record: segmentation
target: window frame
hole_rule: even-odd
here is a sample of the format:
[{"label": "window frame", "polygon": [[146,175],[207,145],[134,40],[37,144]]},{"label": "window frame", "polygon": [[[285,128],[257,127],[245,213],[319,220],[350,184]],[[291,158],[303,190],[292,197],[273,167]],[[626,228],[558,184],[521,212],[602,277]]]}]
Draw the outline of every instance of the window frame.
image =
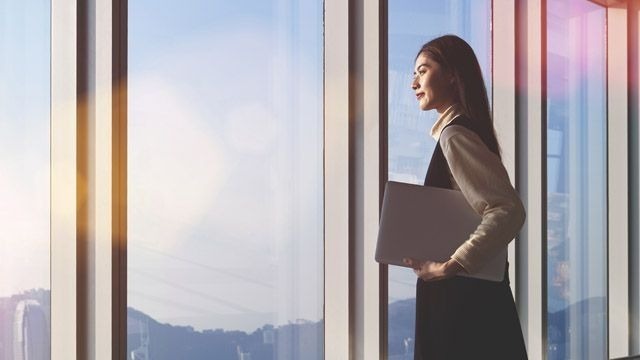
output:
[{"label": "window frame", "polygon": [[640,152],[639,148],[640,136],[640,128],[639,124],[640,118],[640,34],[640,4],[636,1],[627,1],[627,21],[628,25],[627,32],[627,65],[629,86],[628,95],[628,135],[624,138],[628,139],[629,201],[629,250],[628,257],[629,265],[628,269],[630,277],[628,282],[629,296],[629,313],[636,316],[629,316],[629,325],[630,339],[629,350],[630,354],[640,355],[640,302],[640,220],[640,210]]},{"label": "window frame", "polygon": [[50,129],[51,149],[51,209],[50,260],[51,308],[51,359],[75,359],[78,340],[76,336],[76,227],[76,79],[76,2],[69,0],[52,0],[50,6],[51,28],[51,107]]},{"label": "window frame", "polygon": [[[349,7],[347,2],[336,0],[325,0],[324,59],[324,210],[324,344],[325,358],[346,358],[350,352],[349,320],[352,309],[350,302],[350,278],[343,275],[350,270],[349,235],[349,87]],[[111,356],[96,352],[94,356],[104,359],[126,359],[127,341],[127,142],[127,17],[128,0],[95,0],[101,2],[103,11],[111,7],[111,20],[110,25],[106,14],[101,26],[111,35],[111,123],[104,122],[103,128],[112,130],[110,147],[111,163],[105,162],[103,166],[111,166],[111,226],[110,230],[111,246],[110,263],[103,268],[111,267],[111,271],[104,272],[97,282],[104,291],[111,292],[111,302],[104,302],[97,311],[103,319],[111,318]],[[105,63],[108,52],[106,47],[103,55]],[[108,71],[106,65],[101,71]]]},{"label": "window frame", "polygon": [[628,161],[628,143],[617,140],[627,138],[628,130],[628,107],[627,88],[619,86],[627,83],[627,11],[623,8],[607,8],[607,129],[608,135],[607,148],[608,223],[608,350],[610,358],[629,356],[629,242],[629,213],[628,204],[629,194]]},{"label": "window frame", "polygon": [[544,359],[546,356],[546,222],[546,180],[546,104],[544,90],[546,86],[545,52],[546,22],[546,0],[530,0],[525,2],[516,2],[515,10],[516,26],[516,84],[515,89],[527,89],[516,94],[516,169],[517,187],[527,212],[527,218],[519,237],[519,246],[517,250],[518,270],[516,274],[517,283],[515,297],[529,358]]},{"label": "window frame", "polygon": [[350,306],[350,277],[344,274],[350,274],[349,241],[350,235],[349,228],[351,220],[349,214],[349,173],[350,169],[349,144],[349,23],[350,12],[349,2],[338,0],[325,0],[324,29],[324,157],[324,311],[324,355],[326,359],[350,358],[350,318],[352,310]]}]

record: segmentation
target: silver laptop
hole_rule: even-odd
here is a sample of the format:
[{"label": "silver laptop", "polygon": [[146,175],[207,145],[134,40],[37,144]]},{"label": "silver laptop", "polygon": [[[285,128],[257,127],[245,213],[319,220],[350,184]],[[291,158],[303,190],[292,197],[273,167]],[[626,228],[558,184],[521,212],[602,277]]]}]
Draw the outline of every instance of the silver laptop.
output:
[{"label": "silver laptop", "polygon": [[[402,261],[403,258],[410,257],[416,259],[443,262],[447,261],[457,248],[468,239],[470,234],[475,231],[482,219],[470,206],[460,191],[388,181],[385,190],[375,258],[377,262],[407,267]],[[506,246],[502,251],[477,272],[472,274],[461,273],[457,275],[493,281],[503,281],[507,256]]]}]

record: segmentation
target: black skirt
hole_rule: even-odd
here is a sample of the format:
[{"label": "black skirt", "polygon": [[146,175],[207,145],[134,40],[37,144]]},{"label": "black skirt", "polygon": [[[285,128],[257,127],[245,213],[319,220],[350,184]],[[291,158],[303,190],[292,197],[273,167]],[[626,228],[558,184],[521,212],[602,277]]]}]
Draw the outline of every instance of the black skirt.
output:
[{"label": "black skirt", "polygon": [[461,277],[455,277],[443,280],[428,282],[418,279],[416,301],[416,320],[414,360],[465,360],[469,359],[512,360],[527,359],[526,349],[514,300],[510,289],[508,276],[506,274],[503,282],[497,282]]}]

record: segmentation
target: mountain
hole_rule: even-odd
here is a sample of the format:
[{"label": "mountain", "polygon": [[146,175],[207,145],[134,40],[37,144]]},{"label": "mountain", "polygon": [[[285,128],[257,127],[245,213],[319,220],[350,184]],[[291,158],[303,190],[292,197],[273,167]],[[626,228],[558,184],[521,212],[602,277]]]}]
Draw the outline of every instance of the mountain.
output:
[{"label": "mountain", "polygon": [[249,360],[296,360],[301,359],[322,360],[323,356],[323,322],[307,322],[303,321],[276,327],[267,324],[251,333],[240,331],[230,331],[221,329],[197,331],[188,326],[177,326],[160,323],[140,311],[128,308],[128,354],[138,356],[139,359],[168,360],[188,359],[193,360]]}]

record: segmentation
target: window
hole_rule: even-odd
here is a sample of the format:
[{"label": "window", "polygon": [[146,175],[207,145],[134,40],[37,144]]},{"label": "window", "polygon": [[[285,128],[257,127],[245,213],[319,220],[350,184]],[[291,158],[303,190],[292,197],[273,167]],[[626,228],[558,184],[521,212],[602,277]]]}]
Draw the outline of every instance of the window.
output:
[{"label": "window", "polygon": [[[417,184],[423,184],[430,158],[436,143],[429,135],[429,130],[437,118],[436,111],[422,112],[417,106],[411,87],[411,75],[413,71],[415,57],[421,46],[429,40],[440,35],[455,34],[469,42],[477,55],[489,93],[491,93],[491,1],[463,1],[451,0],[447,1],[433,0],[421,2],[419,8],[414,1],[389,1],[388,68],[388,180]],[[388,349],[389,359],[413,359],[413,349],[415,310],[415,293],[416,275],[409,269],[390,266],[389,270],[388,329]]]},{"label": "window", "polygon": [[165,1],[129,1],[128,38],[128,354],[133,359],[161,358],[210,359],[213,352],[217,359],[323,359],[323,2],[287,0],[273,3],[261,1],[229,2],[194,1],[187,4]]},{"label": "window", "polygon": [[548,0],[547,5],[547,238],[547,359],[602,359],[607,357],[607,209],[606,158],[607,154],[606,79],[606,9],[589,1],[579,0]]},{"label": "window", "polygon": [[2,3],[3,10],[0,14],[0,111],[0,180],[0,249],[4,255],[0,265],[0,359],[50,359],[50,249],[50,83],[50,12],[49,3],[45,1],[27,2],[9,0]]}]

